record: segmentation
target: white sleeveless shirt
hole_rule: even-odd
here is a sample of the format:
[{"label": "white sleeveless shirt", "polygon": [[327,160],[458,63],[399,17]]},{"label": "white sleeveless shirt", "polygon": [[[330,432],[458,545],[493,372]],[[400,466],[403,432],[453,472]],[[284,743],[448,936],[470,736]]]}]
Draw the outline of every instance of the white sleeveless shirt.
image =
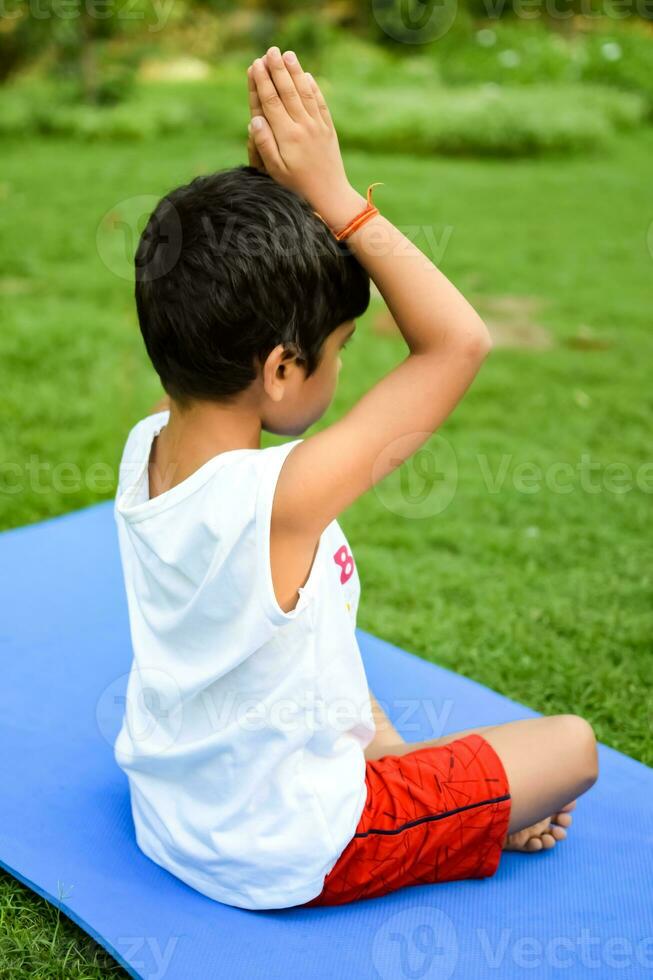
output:
[{"label": "white sleeveless shirt", "polygon": [[169,491],[149,500],[148,462],[153,439],[168,421],[168,411],[144,419],[131,430],[123,453],[115,511],[128,604],[133,651],[122,727],[115,744],[115,759],[128,776],[137,843],[147,856],[199,891],[223,903],[250,909],[281,908],[303,903],[320,894],[324,878],[354,834],[366,799],[364,749],[375,733],[366,679],[354,631],[361,584],[347,541],[336,519],[323,531],[308,579],[292,612],[283,611],[275,598],[269,561],[270,519],[276,482],[284,460],[301,439],[267,449],[239,449],[221,453]]}]

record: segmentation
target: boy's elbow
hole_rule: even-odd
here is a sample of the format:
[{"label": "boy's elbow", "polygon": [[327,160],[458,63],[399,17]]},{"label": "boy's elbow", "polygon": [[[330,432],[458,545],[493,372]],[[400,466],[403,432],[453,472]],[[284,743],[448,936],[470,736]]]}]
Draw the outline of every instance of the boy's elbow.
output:
[{"label": "boy's elbow", "polygon": [[482,324],[483,330],[483,358],[485,358],[491,351],[493,347],[493,340],[491,335],[486,325],[484,323]]},{"label": "boy's elbow", "polygon": [[487,327],[483,321],[479,319],[470,330],[465,340],[464,347],[465,356],[471,360],[475,361],[480,365],[492,350],[493,344],[492,338]]}]

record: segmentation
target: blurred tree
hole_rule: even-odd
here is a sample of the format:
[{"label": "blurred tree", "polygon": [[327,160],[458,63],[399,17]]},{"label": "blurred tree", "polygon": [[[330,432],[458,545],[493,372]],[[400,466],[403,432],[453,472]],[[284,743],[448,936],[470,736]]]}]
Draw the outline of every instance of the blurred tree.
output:
[{"label": "blurred tree", "polygon": [[250,0],[245,5],[259,16],[254,19],[253,42],[263,48],[275,43],[286,49],[296,49],[306,54],[315,54],[326,41],[326,26],[324,14],[324,3],[319,0]]},{"label": "blurred tree", "polygon": [[90,104],[110,104],[120,101],[128,93],[133,72],[129,70],[129,65],[117,59],[108,60],[103,57],[106,42],[125,30],[125,23],[121,18],[119,8],[108,5],[105,0],[83,0],[79,7],[79,16],[58,22],[53,33],[54,46],[56,55],[55,71],[71,83],[73,95]]},{"label": "blurred tree", "polygon": [[4,81],[37,53],[47,41],[49,36],[48,23],[48,1],[42,3],[40,8],[45,16],[37,19],[32,16],[28,6],[23,0],[5,0],[0,21],[0,83]]},{"label": "blurred tree", "polygon": [[0,20],[0,82],[4,81],[33,59],[48,53],[47,65],[54,75],[65,78],[72,96],[92,104],[119,102],[128,92],[134,72],[135,53],[130,51],[120,56],[106,52],[108,42],[119,35],[142,26],[146,18],[148,0],[140,0],[127,4],[102,0],[67,0],[64,6],[57,0],[40,0],[35,4],[22,0],[3,0],[4,10]]}]

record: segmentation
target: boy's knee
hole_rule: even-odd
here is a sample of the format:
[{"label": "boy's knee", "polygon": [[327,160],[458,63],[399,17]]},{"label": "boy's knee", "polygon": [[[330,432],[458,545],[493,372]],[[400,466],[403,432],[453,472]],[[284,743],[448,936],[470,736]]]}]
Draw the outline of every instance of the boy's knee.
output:
[{"label": "boy's knee", "polygon": [[577,771],[577,776],[583,792],[591,787],[596,781],[598,777],[598,762],[597,741],[592,727],[586,719],[574,714],[556,715],[556,721],[562,732],[562,736],[566,747],[569,753],[569,759],[574,761]]}]

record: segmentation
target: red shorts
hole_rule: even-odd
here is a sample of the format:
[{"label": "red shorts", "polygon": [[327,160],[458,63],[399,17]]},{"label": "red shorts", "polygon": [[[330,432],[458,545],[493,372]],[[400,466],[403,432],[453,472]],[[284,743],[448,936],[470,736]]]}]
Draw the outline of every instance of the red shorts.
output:
[{"label": "red shorts", "polygon": [[497,753],[484,738],[474,733],[442,746],[418,749],[402,756],[390,755],[366,763],[367,800],[355,834],[325,879],[322,893],[305,905],[335,905],[382,895],[405,886],[491,876],[497,870],[510,818],[510,795],[506,774]]}]

